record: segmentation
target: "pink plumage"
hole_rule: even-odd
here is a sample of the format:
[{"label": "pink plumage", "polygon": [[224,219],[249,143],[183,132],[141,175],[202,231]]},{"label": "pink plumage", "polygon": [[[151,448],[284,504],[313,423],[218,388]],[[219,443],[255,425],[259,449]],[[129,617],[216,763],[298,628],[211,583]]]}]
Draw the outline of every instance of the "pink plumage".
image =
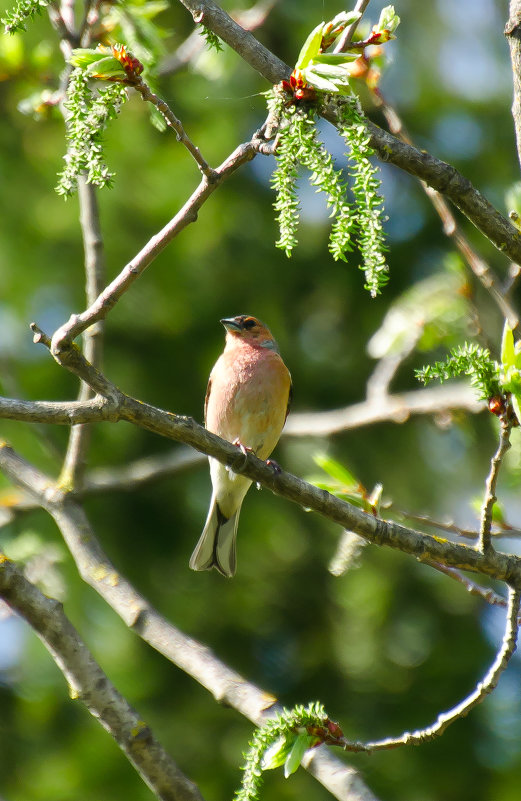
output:
[{"label": "pink plumage", "polygon": [[[261,459],[266,459],[277,444],[288,412],[291,395],[291,376],[279,354],[277,345],[268,328],[255,318],[245,315],[221,320],[227,331],[225,349],[211,372],[205,402],[205,424],[208,430],[229,441],[251,450]],[[235,474],[217,460],[209,458],[213,492],[209,512],[203,532],[190,560],[190,567],[195,570],[207,570],[214,567],[225,576],[233,577],[236,567],[236,538],[239,515],[242,502],[252,482],[246,477]]]}]

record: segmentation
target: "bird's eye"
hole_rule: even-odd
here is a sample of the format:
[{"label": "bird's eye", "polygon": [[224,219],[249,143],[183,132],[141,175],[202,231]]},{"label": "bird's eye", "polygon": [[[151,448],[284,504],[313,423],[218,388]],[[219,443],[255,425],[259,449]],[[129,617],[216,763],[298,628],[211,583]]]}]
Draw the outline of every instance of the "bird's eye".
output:
[{"label": "bird's eye", "polygon": [[257,322],[252,318],[248,318],[243,321],[243,328],[247,329],[251,329],[255,326],[255,322]]}]

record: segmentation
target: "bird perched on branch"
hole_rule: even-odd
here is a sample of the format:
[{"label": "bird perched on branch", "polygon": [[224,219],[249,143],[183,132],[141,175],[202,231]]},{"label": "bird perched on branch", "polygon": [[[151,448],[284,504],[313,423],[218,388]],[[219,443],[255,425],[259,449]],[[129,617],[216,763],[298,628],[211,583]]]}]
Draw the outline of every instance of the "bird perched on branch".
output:
[{"label": "bird perched on branch", "polygon": [[[277,344],[268,328],[254,317],[245,314],[220,320],[226,330],[226,343],[224,351],[212,369],[205,398],[205,425],[208,430],[248,451],[253,451],[260,459],[267,459],[278,442],[288,413],[291,396],[291,376],[280,355]],[[236,567],[236,538],[240,508],[252,481],[242,475],[236,474],[218,460],[209,457],[213,493],[205,527],[190,560],[190,567],[195,570],[208,570],[214,567],[224,576],[233,577]]]}]

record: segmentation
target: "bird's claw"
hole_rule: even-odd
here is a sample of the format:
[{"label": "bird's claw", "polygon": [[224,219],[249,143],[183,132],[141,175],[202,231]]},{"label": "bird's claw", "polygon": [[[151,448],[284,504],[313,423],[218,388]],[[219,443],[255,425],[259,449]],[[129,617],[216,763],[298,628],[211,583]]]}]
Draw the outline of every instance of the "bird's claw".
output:
[{"label": "bird's claw", "polygon": [[279,474],[282,472],[282,468],[280,466],[276,461],[271,459],[267,459],[266,461],[266,465],[271,467],[273,470],[275,474]]},{"label": "bird's claw", "polygon": [[243,454],[245,456],[245,460],[244,464],[246,464],[247,457],[249,453],[254,453],[254,452],[253,448],[246,446],[242,443],[238,437],[231,443],[234,445],[239,448],[239,449]]},{"label": "bird's claw", "polygon": [[238,437],[231,443],[234,445],[239,448],[244,455],[246,455],[249,453],[254,453],[253,448],[246,446],[242,443]]}]

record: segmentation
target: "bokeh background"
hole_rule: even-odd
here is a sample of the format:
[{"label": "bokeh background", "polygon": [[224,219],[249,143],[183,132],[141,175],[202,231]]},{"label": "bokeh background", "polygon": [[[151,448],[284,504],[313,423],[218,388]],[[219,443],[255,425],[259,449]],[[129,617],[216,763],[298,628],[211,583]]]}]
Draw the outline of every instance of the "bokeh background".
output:
[{"label": "bokeh background", "polygon": [[[249,493],[241,515],[237,576],[232,581],[188,570],[188,560],[204,521],[211,490],[207,467],[203,465],[135,491],[91,497],[85,506],[108,555],[165,616],[212,648],[220,658],[289,705],[319,699],[353,739],[379,738],[426,725],[469,692],[486,670],[500,641],[503,614],[467,594],[460,586],[402,554],[367,546],[346,576],[333,577],[327,569],[341,534],[337,527],[265,491]],[[391,279],[381,298],[370,300],[354,253],[350,264],[334,263],[327,252],[328,220],[324,205],[302,179],[300,244],[291,261],[275,248],[276,232],[269,181],[274,161],[260,156],[223,185],[204,206],[197,221],[168,246],[110,314],[106,327],[105,373],[130,394],[201,421],[207,376],[224,343],[219,318],[245,312],[265,319],[276,336],[295,383],[294,412],[332,409],[362,400],[374,364],[366,347],[391,307],[413,284],[441,274],[449,284],[459,262],[418,182],[391,167],[383,166]],[[2,197],[0,248],[0,389],[4,395],[33,399],[72,399],[77,382],[32,342],[28,325],[33,319],[49,333],[85,303],[77,198],[65,202],[53,192],[64,151],[63,122],[56,115],[40,121],[19,112],[19,103],[43,86],[54,89],[62,65],[57,40],[43,13],[23,35],[0,39],[0,178]],[[503,35],[508,3],[489,0],[436,0],[427,4],[395,0],[402,21],[381,89],[397,108],[417,145],[454,164],[504,213],[506,189],[519,177],[510,106],[512,90],[508,47]],[[0,530],[0,545],[13,555],[40,566],[46,592],[62,597],[67,612],[106,671],[208,798],[229,798],[241,780],[239,766],[253,727],[235,712],[218,706],[206,691],[139,640],[79,577],[53,523],[43,512],[26,513]],[[32,632],[9,616],[0,623],[0,793],[6,801],[104,801],[125,797],[145,801],[152,797],[106,733],[68,694],[64,679]],[[456,414],[451,420],[413,419],[404,424],[376,425],[330,437],[283,438],[274,456],[284,467],[304,477],[317,474],[313,456],[321,451],[347,465],[369,489],[380,481],[393,508],[476,526],[475,499],[480,495],[496,441],[494,418]],[[387,801],[518,801],[521,776],[521,686],[516,658],[491,697],[437,741],[420,747],[349,758],[378,797]],[[172,217],[198,183],[196,167],[172,135],[151,128],[144,104],[135,96],[107,134],[107,158],[117,174],[114,188],[99,194],[109,280]],[[264,121],[266,82],[227,47],[220,55],[204,52],[194,63],[160,80],[160,90],[210,163],[217,165]],[[423,342],[435,352],[415,353],[403,363],[393,387],[415,389],[414,370],[466,334],[474,334],[479,315],[482,343],[497,347],[503,322],[481,289],[469,277],[464,317],[450,314]],[[292,64],[309,29],[343,9],[334,1],[279,0],[257,36],[281,58]],[[90,467],[116,467],[142,457],[172,451],[173,444],[124,423],[98,425],[93,434]],[[56,476],[67,441],[67,430],[1,421],[0,435],[41,468]],[[286,782],[280,770],[266,775],[263,799],[327,799],[327,792],[302,770]],[[510,524],[519,525],[520,435],[517,431],[500,491]],[[193,28],[191,17],[174,1],[159,19],[171,31],[164,44],[172,54]],[[473,245],[505,277],[509,264],[464,220],[459,220]],[[341,166],[346,161],[334,131],[321,127]],[[372,0],[367,17],[376,22],[383,3]],[[371,118],[383,125],[382,115],[368,107]],[[1,478],[4,504],[11,490]],[[520,550],[512,538],[501,547]],[[249,6],[236,0],[226,10]]]}]

